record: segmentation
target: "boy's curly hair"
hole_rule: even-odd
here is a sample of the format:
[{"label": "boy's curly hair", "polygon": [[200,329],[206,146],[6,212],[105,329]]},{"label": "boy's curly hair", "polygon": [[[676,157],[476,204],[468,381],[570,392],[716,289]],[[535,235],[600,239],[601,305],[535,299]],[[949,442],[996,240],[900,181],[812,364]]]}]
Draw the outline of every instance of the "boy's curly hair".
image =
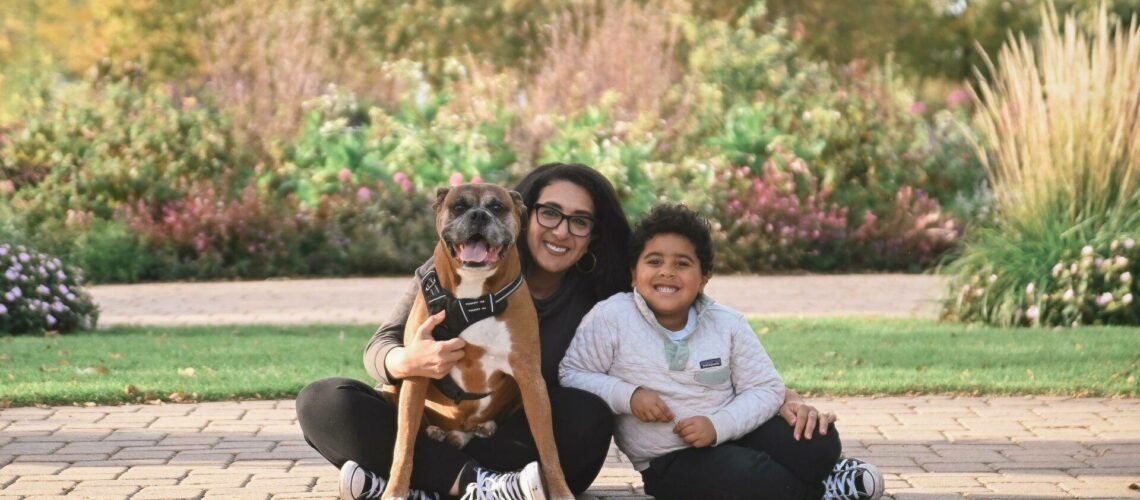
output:
[{"label": "boy's curly hair", "polygon": [[649,239],[661,234],[676,234],[689,240],[694,247],[700,264],[702,274],[707,276],[712,272],[714,255],[711,237],[711,230],[707,220],[682,204],[672,204],[666,203],[655,206],[634,228],[631,238],[630,266],[634,268]]}]

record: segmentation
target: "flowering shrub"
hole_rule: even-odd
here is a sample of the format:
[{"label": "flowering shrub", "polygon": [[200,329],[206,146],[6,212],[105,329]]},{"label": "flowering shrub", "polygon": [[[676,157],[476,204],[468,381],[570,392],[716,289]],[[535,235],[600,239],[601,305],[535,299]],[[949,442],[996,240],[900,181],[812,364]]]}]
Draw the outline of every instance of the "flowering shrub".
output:
[{"label": "flowering shrub", "polygon": [[70,332],[79,329],[94,329],[98,316],[98,310],[91,298],[82,288],[83,280],[80,272],[64,265],[58,258],[30,250],[25,247],[0,243],[0,322],[0,331],[17,334],[44,331]]},{"label": "flowering shrub", "polygon": [[942,211],[939,202],[925,193],[904,185],[895,195],[895,203],[885,215],[880,217],[869,211],[865,213],[863,223],[850,234],[849,248],[842,253],[848,259],[847,266],[886,269],[905,267],[912,271],[918,271],[932,264],[956,243],[962,232],[961,224],[955,219]]},{"label": "flowering shrub", "polygon": [[18,131],[8,136],[0,146],[0,177],[14,181],[13,204],[36,221],[46,219],[63,220],[69,210],[92,213],[101,219],[110,219],[117,207],[129,199],[142,200],[150,204],[159,204],[182,197],[179,180],[213,179],[234,165],[248,162],[236,143],[229,127],[217,111],[201,104],[195,97],[176,98],[169,88],[160,86],[142,87],[141,76],[129,76],[116,80],[99,79],[52,93],[42,111],[29,117]]},{"label": "flowering shrub", "polygon": [[[718,260],[726,270],[766,270],[793,269],[803,266],[820,265],[821,254],[843,236],[846,226],[846,209],[828,202],[826,192],[817,192],[813,189],[802,198],[796,192],[797,187],[792,175],[780,171],[772,160],[764,166],[763,175],[752,176],[749,167],[742,167],[720,175],[717,179],[723,198],[716,207],[714,231],[720,256]],[[809,175],[806,185],[815,187],[817,180]]]},{"label": "flowering shrub", "polygon": [[1084,247],[1078,255],[1058,261],[1047,276],[1037,281],[1009,283],[1009,279],[988,268],[957,280],[951,286],[951,298],[945,303],[944,315],[960,321],[984,321],[994,323],[1032,326],[1133,325],[1140,323],[1140,302],[1136,301],[1137,290],[1134,277],[1140,272],[1140,246],[1133,237],[1114,240],[1105,248]]},{"label": "flowering shrub", "polygon": [[261,195],[253,186],[246,186],[237,196],[231,197],[210,182],[201,181],[189,185],[186,197],[158,205],[152,205],[143,200],[136,200],[123,206],[118,217],[135,232],[151,251],[152,257],[160,262],[151,271],[156,274],[153,278],[165,279],[235,277],[264,277],[282,271],[282,262],[292,257],[292,243],[298,240],[301,223],[297,214],[281,203],[275,203]]}]

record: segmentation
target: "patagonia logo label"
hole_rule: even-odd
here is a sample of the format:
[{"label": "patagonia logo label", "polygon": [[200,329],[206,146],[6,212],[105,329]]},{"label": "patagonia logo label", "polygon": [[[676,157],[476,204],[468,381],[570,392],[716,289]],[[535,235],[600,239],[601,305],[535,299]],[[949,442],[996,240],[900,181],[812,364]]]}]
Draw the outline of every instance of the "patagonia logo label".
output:
[{"label": "patagonia logo label", "polygon": [[702,369],[721,366],[721,358],[714,358],[712,359],[704,360],[700,362],[700,368]]}]

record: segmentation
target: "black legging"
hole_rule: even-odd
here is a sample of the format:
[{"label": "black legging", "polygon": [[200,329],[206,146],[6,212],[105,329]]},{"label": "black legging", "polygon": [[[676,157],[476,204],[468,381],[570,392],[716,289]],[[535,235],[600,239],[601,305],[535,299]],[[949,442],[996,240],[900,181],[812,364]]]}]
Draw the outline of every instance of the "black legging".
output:
[{"label": "black legging", "polygon": [[832,470],[841,453],[841,443],[834,425],[829,426],[827,435],[814,434],[812,439],[794,440],[792,427],[780,416],[775,416],[756,429],[740,438],[714,447],[690,448],[675,451],[652,460],[648,469],[642,472],[646,493],[661,499],[674,499],[683,500],[696,498],[733,500],[754,499],[819,499],[823,493],[823,481]]},{"label": "black legging", "polygon": [[[302,390],[296,401],[298,419],[306,441],[337,468],[352,459],[366,469],[386,477],[390,471],[397,426],[396,408],[365,383],[348,378],[329,378],[312,383]],[[496,431],[490,438],[475,437],[461,450],[426,437],[422,432],[416,440],[411,486],[417,489],[447,494],[462,469],[470,461],[493,470],[514,471],[539,458],[524,412],[520,411],[500,421]],[[587,392],[569,388],[550,388],[553,432],[568,486],[576,494],[587,489],[600,472],[608,454],[613,428],[613,420],[608,406],[598,397]]]}]

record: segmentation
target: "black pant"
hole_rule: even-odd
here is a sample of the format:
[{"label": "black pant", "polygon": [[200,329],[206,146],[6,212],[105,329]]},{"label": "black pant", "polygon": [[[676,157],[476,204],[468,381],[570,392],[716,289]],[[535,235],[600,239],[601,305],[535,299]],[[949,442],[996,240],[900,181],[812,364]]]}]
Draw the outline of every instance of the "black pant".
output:
[{"label": "black pant", "polygon": [[[347,378],[330,378],[311,383],[300,392],[296,402],[299,423],[307,442],[337,468],[352,459],[366,469],[386,477],[391,467],[397,424],[397,409],[365,383]],[[500,422],[495,433],[489,438],[474,437],[462,450],[428,438],[421,432],[416,441],[411,488],[447,494],[461,470],[470,460],[482,467],[503,471],[518,470],[539,457],[524,412],[520,410]],[[575,494],[586,490],[597,476],[607,458],[613,430],[613,419],[606,403],[592,394],[571,388],[549,388],[552,411],[552,425],[562,467],[569,487]]]},{"label": "black pant", "polygon": [[841,445],[835,426],[831,425],[826,436],[814,433],[812,440],[794,440],[792,427],[781,417],[776,416],[739,439],[713,447],[681,449],[651,460],[649,469],[642,472],[646,493],[660,499],[783,499],[820,498],[823,493],[822,481],[829,475],[840,455]]}]

